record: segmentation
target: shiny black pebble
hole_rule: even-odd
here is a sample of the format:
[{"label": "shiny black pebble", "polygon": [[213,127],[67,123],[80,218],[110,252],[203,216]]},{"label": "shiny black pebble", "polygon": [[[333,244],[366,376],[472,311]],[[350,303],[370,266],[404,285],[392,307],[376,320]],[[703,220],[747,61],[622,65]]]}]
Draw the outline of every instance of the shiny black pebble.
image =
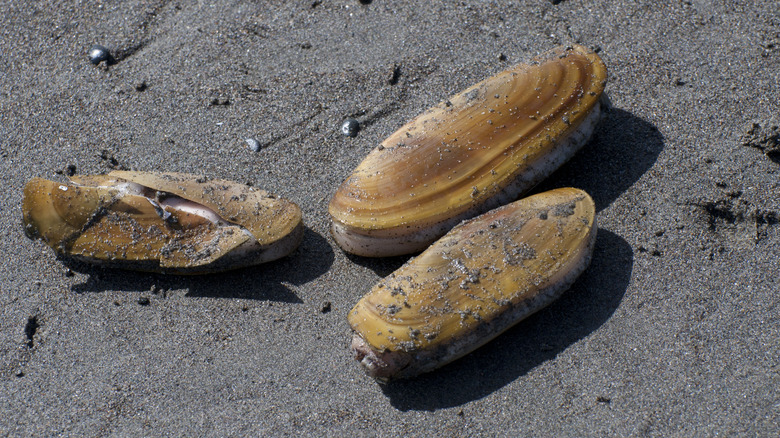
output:
[{"label": "shiny black pebble", "polygon": [[113,59],[109,49],[100,45],[94,45],[89,49],[88,57],[91,63],[96,65],[104,61],[109,62]]},{"label": "shiny black pebble", "polygon": [[344,121],[341,126],[341,131],[342,135],[350,137],[355,137],[360,129],[360,125],[358,121],[354,119],[349,118]]}]

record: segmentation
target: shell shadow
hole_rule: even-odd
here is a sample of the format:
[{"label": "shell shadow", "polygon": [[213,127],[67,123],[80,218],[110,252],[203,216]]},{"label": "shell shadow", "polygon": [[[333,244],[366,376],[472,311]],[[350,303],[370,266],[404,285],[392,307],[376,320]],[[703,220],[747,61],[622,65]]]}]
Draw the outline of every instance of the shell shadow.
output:
[{"label": "shell shadow", "polygon": [[653,166],[664,146],[664,140],[657,127],[625,110],[612,107],[608,107],[588,144],[564,165],[535,188],[531,193],[538,193],[556,188],[569,186],[583,189],[593,197],[598,212],[603,210],[628,189],[648,170]]},{"label": "shell shadow", "polygon": [[385,277],[396,270],[413,257],[417,256],[419,253],[400,256],[376,258],[358,256],[345,252],[342,253],[353,263],[370,269],[380,276]]},{"label": "shell shadow", "polygon": [[620,303],[629,283],[633,265],[633,250],[623,238],[607,230],[599,230],[591,266],[559,300],[520,323],[478,350],[440,369],[410,380],[395,381],[383,386],[382,390],[394,407],[402,411],[413,410],[431,411],[456,406],[485,397],[545,362],[553,359],[571,345],[592,333],[608,320]]},{"label": "shell shadow", "polygon": [[307,227],[301,245],[291,255],[276,261],[229,272],[206,275],[192,275],[188,276],[147,273],[100,268],[73,262],[66,262],[66,266],[76,271],[90,274],[86,282],[72,286],[72,291],[78,293],[101,292],[107,290],[148,291],[152,289],[188,289],[187,297],[237,298],[296,303],[303,303],[288,285],[299,285],[310,281],[325,273],[333,263],[335,254],[325,238]]}]

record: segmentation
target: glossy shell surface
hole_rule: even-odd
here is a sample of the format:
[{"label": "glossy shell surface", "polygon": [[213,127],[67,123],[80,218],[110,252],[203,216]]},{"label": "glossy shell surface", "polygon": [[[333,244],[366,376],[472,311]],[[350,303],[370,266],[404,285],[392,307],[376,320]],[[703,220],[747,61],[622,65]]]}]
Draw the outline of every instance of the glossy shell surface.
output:
[{"label": "glossy shell surface", "polygon": [[212,272],[239,268],[278,259],[292,252],[299,244],[304,233],[300,209],[294,203],[242,184],[187,174],[116,171],[107,175],[87,176],[72,176],[70,182],[61,183],[34,177],[25,187],[22,209],[25,231],[29,237],[42,239],[62,257],[128,269],[186,274]]},{"label": "glossy shell surface", "polygon": [[595,207],[589,195],[579,189],[563,188],[535,195],[494,210],[459,225],[425,251],[376,285],[347,315],[354,334],[351,348],[368,374],[380,380],[412,377],[439,367],[476,349],[524,318],[550,303],[568,288],[589,264],[596,236]]},{"label": "glossy shell surface", "polygon": [[499,73],[432,108],[395,132],[370,153],[339,188],[330,202],[329,211],[332,218],[332,235],[345,251],[364,256],[392,256],[420,251],[461,221],[514,200],[564,163],[587,141],[600,117],[599,101],[605,86],[607,74],[604,64],[595,53],[581,46],[558,47],[530,62]]}]

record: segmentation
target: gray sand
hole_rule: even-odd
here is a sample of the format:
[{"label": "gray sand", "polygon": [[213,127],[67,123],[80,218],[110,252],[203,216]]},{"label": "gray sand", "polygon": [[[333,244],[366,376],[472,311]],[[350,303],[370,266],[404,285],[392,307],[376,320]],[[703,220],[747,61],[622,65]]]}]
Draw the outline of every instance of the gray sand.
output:
[{"label": "gray sand", "polygon": [[[322,0],[301,2],[218,1],[34,2],[5,0],[0,9],[0,153],[2,158],[0,304],[0,436],[179,436],[183,435],[480,436],[512,435],[607,436],[776,435],[780,430],[780,263],[780,141],[770,128],[780,123],[780,14],[771,1],[567,1],[463,2]],[[406,259],[373,260],[346,256],[328,235],[327,203],[339,184],[377,143],[419,113],[481,79],[560,44],[575,42],[598,48],[610,71],[607,89],[612,105],[589,145],[536,190],[572,185],[589,191],[596,201],[601,229],[591,267],[560,300],[464,359],[423,377],[382,387],[364,375],[350,356],[346,312],[379,279],[401,265]],[[303,245],[287,259],[251,269],[205,277],[180,277],[95,269],[69,271],[44,244],[26,239],[20,224],[22,187],[33,176],[64,180],[69,164],[83,174],[106,173],[113,168],[189,172],[252,183],[300,204],[307,227]],[[118,63],[108,67],[89,64],[86,55],[93,43],[111,48]],[[355,139],[340,135],[340,124],[347,116],[358,119],[363,127]],[[251,137],[263,146],[253,153],[244,140]]]}]

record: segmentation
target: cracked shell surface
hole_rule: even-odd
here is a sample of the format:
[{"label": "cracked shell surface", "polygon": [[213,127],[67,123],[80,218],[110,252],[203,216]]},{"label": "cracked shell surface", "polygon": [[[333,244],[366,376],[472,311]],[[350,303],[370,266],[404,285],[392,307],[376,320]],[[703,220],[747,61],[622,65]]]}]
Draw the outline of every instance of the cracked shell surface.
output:
[{"label": "cracked shell surface", "polygon": [[598,55],[582,46],[558,47],[534,60],[497,74],[432,108],[398,130],[371,152],[338,189],[329,205],[333,236],[345,251],[359,255],[376,257],[406,254],[420,251],[461,221],[514,200],[550,174],[573,155],[589,138],[600,116],[600,99],[606,83],[606,68]]},{"label": "cracked shell surface", "polygon": [[276,197],[264,191],[230,181],[218,180],[190,174],[114,171],[107,175],[74,176],[66,184],[34,177],[25,187],[22,209],[25,232],[30,238],[40,238],[62,257],[119,268],[170,273],[192,274],[229,270],[278,259],[292,252],[301,242],[304,233],[300,208],[290,201]]},{"label": "cracked shell surface", "polygon": [[412,377],[444,365],[478,348],[521,320],[547,305],[569,288],[590,262],[596,235],[594,202],[586,192],[572,188],[562,188],[535,195],[494,210],[459,225],[421,254],[407,263],[375,286],[348,314],[348,320],[354,332],[352,347],[356,357],[368,374],[380,380]]}]

